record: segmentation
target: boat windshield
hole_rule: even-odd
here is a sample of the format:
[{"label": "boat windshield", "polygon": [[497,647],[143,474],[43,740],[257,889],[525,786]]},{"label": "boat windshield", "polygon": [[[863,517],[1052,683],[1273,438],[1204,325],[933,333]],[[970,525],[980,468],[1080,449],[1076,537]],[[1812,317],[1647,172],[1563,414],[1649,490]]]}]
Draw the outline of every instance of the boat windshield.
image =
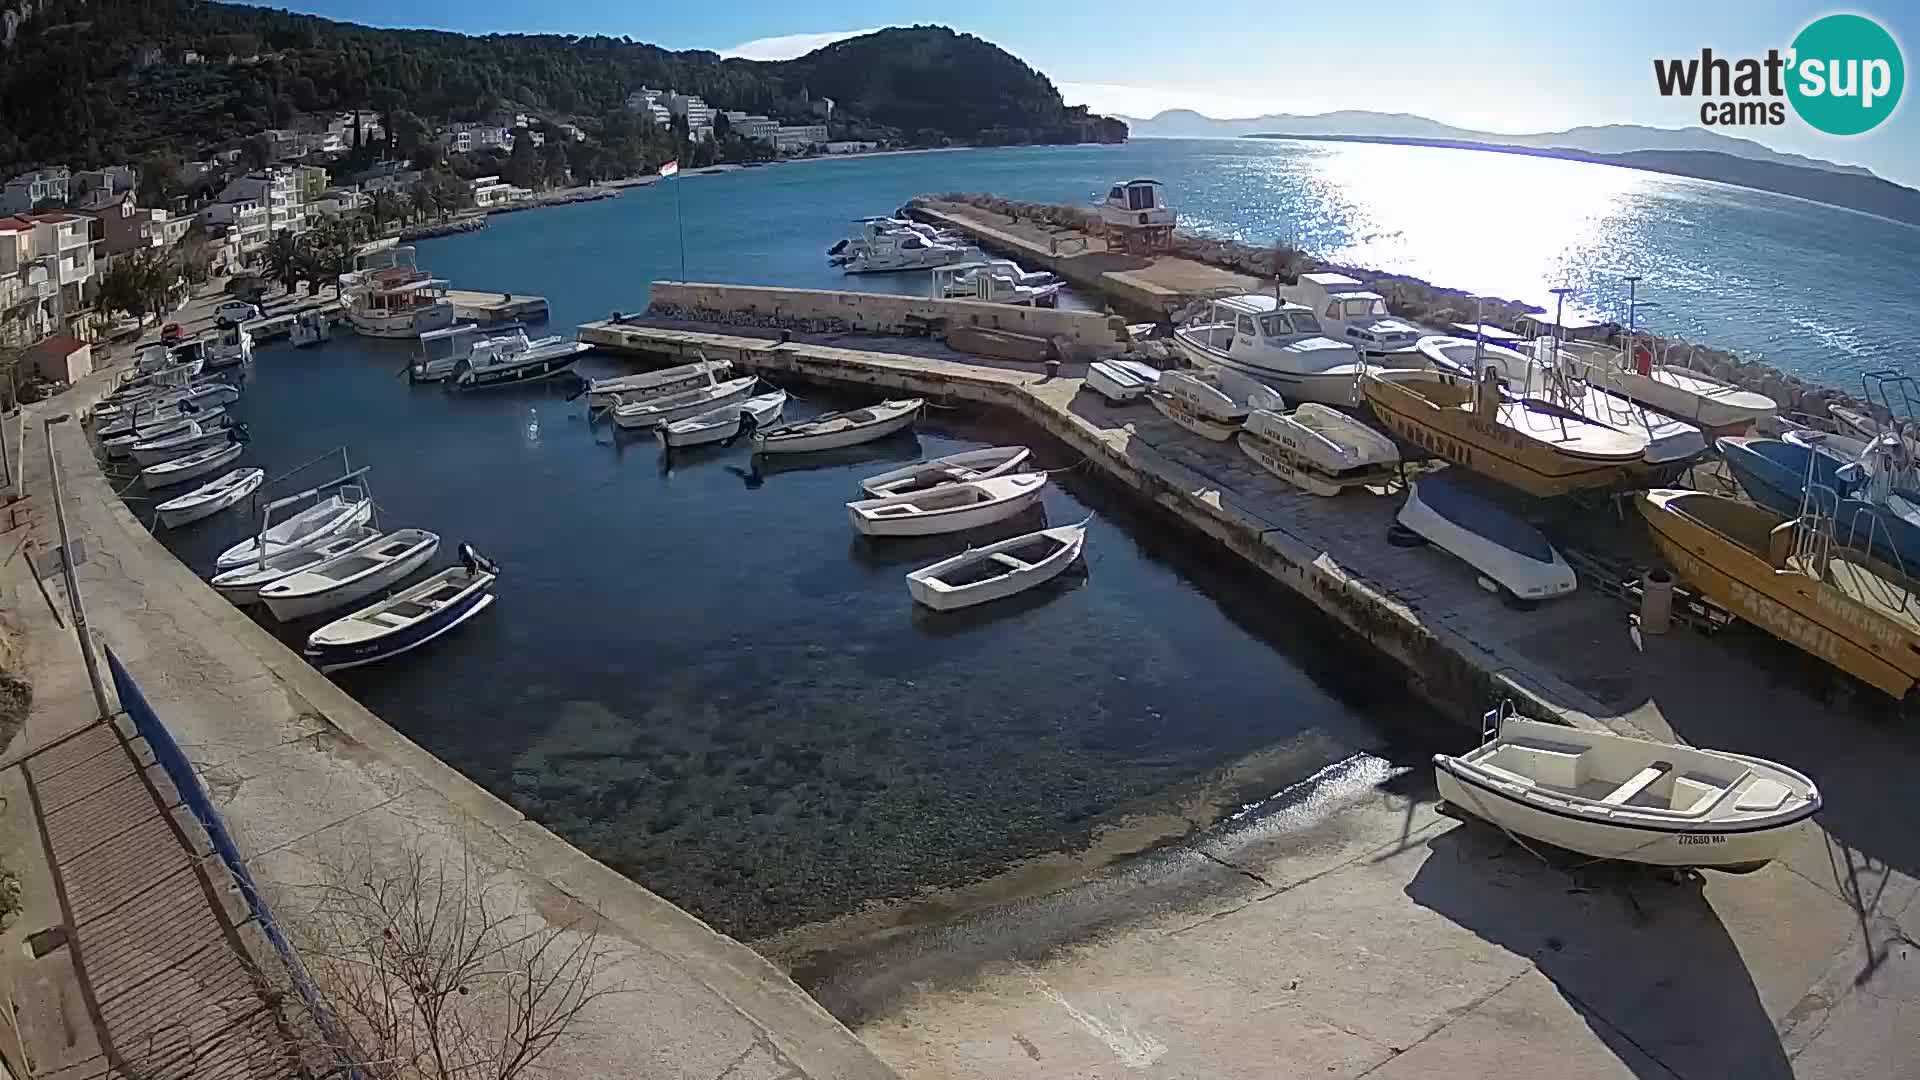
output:
[{"label": "boat windshield", "polygon": [[1346,318],[1354,318],[1366,316],[1385,316],[1387,313],[1381,300],[1369,297],[1352,297],[1346,299],[1344,303]]},{"label": "boat windshield", "polygon": [[1261,328],[1265,337],[1276,338],[1290,335],[1294,331],[1286,316],[1278,314],[1270,314],[1262,317],[1261,322]]},{"label": "boat windshield", "polygon": [[1322,328],[1315,316],[1308,312],[1303,311],[1294,313],[1291,317],[1295,332],[1306,334],[1322,334]]}]

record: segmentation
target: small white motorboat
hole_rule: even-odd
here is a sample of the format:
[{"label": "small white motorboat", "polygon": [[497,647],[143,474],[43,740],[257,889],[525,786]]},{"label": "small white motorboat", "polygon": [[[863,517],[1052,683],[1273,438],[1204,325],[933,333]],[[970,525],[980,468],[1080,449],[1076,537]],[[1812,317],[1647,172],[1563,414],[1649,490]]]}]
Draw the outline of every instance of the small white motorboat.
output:
[{"label": "small white motorboat", "polygon": [[923,404],[922,398],[889,399],[875,406],[822,414],[807,420],[784,424],[756,432],[753,438],[754,452],[764,454],[794,453],[842,448],[876,440],[910,427],[915,420]]},{"label": "small white motorboat", "polygon": [[841,269],[846,273],[877,273],[925,270],[970,260],[977,253],[971,248],[945,242],[881,219],[864,222],[861,236],[840,241],[827,251],[830,265]]},{"label": "small white motorboat", "polygon": [[1142,361],[1118,360],[1105,360],[1090,363],[1084,385],[1110,402],[1116,404],[1124,404],[1138,399],[1157,386],[1161,371]]},{"label": "small white motorboat", "polygon": [[372,545],[337,556],[261,587],[258,594],[277,620],[288,621],[316,614],[356,602],[404,579],[432,558],[439,548],[439,536],[421,529],[404,529],[388,534]]},{"label": "small white motorboat", "polygon": [[188,455],[159,463],[140,470],[140,478],[146,489],[151,490],[183,483],[216,473],[244,453],[244,443],[228,442],[208,447]]},{"label": "small white motorboat", "polygon": [[1513,604],[1522,607],[1575,591],[1577,575],[1540,531],[1505,509],[1498,501],[1493,484],[1456,465],[1415,477],[1409,484],[1407,499],[1395,518],[1400,525],[1471,566]]},{"label": "small white motorboat", "polygon": [[1039,501],[1050,478],[1043,471],[1004,475],[983,480],[951,484],[905,494],[846,503],[850,519],[857,531],[870,536],[922,536],[962,531],[1014,517]]},{"label": "small white motorboat", "polygon": [[370,521],[373,508],[363,489],[356,486],[330,496],[268,528],[261,534],[230,546],[217,557],[216,567],[221,570],[258,563],[262,558],[271,559],[284,553],[316,547],[343,531]]},{"label": "small white motorboat", "polygon": [[1082,553],[1089,518],[1077,524],[1041,530],[968,551],[906,575],[912,599],[937,611],[953,610],[1007,597],[1044,583],[1067,569]]},{"label": "small white motorboat", "polygon": [[654,371],[587,381],[586,394],[590,408],[599,408],[617,404],[621,401],[641,401],[651,397],[663,396],[707,385],[732,374],[732,361],[722,359],[709,361],[705,360]]},{"label": "small white motorboat", "polygon": [[749,436],[761,427],[773,424],[779,419],[788,396],[783,390],[752,396],[738,405],[725,406],[654,429],[664,446],[680,448],[732,441],[744,432]]},{"label": "small white motorboat", "polygon": [[313,308],[296,313],[291,323],[289,331],[292,345],[296,347],[305,347],[330,341],[331,332],[331,320]]},{"label": "small white motorboat", "polygon": [[1250,413],[1237,438],[1241,449],[1257,463],[1306,491],[1332,497],[1349,487],[1379,483],[1391,477],[1392,468],[1400,459],[1393,441],[1364,424],[1323,404],[1307,403],[1285,414],[1259,408]]},{"label": "small white motorboat", "polygon": [[1039,275],[1047,280],[1037,281],[1008,260],[993,262],[962,262],[933,268],[931,294],[933,299],[963,299],[989,303],[1048,308],[1055,306],[1064,284],[1048,274]]},{"label": "small white motorboat", "polygon": [[452,386],[464,390],[542,380],[570,370],[580,355],[591,348],[591,344],[555,335],[530,340],[523,329],[508,334],[491,336],[475,342],[455,364],[450,374]]},{"label": "small white motorboat", "polygon": [[128,449],[135,461],[143,467],[154,465],[241,437],[242,428],[224,426],[219,422],[192,421],[184,429],[168,435],[133,443]]},{"label": "small white motorboat", "polygon": [[498,568],[464,544],[460,546],[462,562],[374,604],[322,626],[309,635],[303,655],[322,672],[355,667],[400,655],[426,644],[451,631],[490,606],[495,598],[491,590],[498,576]]},{"label": "small white motorboat", "polygon": [[1162,372],[1156,388],[1147,396],[1154,407],[1169,419],[1190,431],[1213,441],[1231,440],[1251,411],[1261,408],[1277,412],[1285,409],[1284,400],[1279,393],[1234,371],[1218,368]]},{"label": "small white motorboat", "polygon": [[1249,294],[1212,300],[1208,315],[1174,329],[1175,346],[1196,366],[1229,369],[1274,388],[1294,399],[1354,407],[1360,402],[1359,379],[1366,366],[1355,346],[1327,336],[1313,313],[1302,305],[1282,302],[1271,296]]},{"label": "small white motorboat", "polygon": [[867,496],[875,498],[924,490],[944,484],[974,481],[1013,472],[1029,459],[1031,452],[1026,446],[1006,446],[970,451],[913,463],[861,480],[860,487]]},{"label": "small white motorboat", "polygon": [[232,602],[241,606],[260,602],[259,591],[264,586],[342,555],[351,553],[381,540],[385,533],[368,525],[355,525],[337,533],[324,542],[313,547],[285,551],[269,558],[218,572],[210,581],[215,590]]},{"label": "small white motorboat", "polygon": [[944,295],[949,298],[970,298],[975,296],[977,291],[976,275],[983,271],[1019,286],[1037,288],[1056,284],[1059,280],[1056,275],[1045,271],[1027,271],[1010,259],[983,259],[978,261],[945,268]]},{"label": "small white motorboat", "polygon": [[240,365],[251,361],[254,339],[249,331],[238,325],[223,330],[210,332],[200,338],[204,348],[205,367],[209,370]]},{"label": "small white motorboat", "polygon": [[264,483],[264,469],[247,468],[233,470],[186,494],[159,504],[156,509],[159,521],[170,528],[176,528],[211,516],[245,499]]},{"label": "small white motorboat", "polygon": [[1819,811],[1823,799],[1811,779],[1785,766],[1745,755],[1664,743],[1522,719],[1502,712],[1489,715],[1490,738],[1465,756],[1436,755],[1434,759],[1440,797],[1446,802],[1512,833],[1589,856],[1659,866],[1704,868],[1739,873],[1759,870],[1778,855],[1794,827]]},{"label": "small white motorboat", "polygon": [[724,406],[742,403],[750,396],[757,381],[756,376],[744,376],[676,393],[620,402],[612,410],[615,424],[624,429],[649,429],[692,417]]}]

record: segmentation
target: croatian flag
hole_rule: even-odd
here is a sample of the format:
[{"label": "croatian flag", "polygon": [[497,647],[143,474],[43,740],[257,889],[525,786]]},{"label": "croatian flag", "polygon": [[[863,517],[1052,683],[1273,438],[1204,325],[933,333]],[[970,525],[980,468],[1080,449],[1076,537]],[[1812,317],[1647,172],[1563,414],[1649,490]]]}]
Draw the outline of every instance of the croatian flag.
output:
[{"label": "croatian flag", "polygon": [[677,160],[664,163],[659,167],[658,174],[661,178],[671,177],[677,174],[679,168]]}]

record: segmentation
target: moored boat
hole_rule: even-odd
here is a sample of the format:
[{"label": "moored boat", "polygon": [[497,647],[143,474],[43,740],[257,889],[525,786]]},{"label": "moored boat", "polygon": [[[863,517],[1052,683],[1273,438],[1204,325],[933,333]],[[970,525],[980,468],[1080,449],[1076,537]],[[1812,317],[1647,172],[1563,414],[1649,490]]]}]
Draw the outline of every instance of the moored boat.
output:
[{"label": "moored boat", "polygon": [[327,497],[250,537],[227,548],[216,558],[216,567],[221,570],[257,563],[264,557],[270,559],[283,553],[316,547],[348,528],[366,524],[371,518],[373,507],[363,488],[353,487]]},{"label": "moored boat", "polygon": [[246,468],[231,471],[184,495],[165,501],[155,508],[160,522],[170,528],[176,528],[211,516],[245,499],[264,483],[264,469]]},{"label": "moored boat", "polygon": [[260,588],[259,595],[276,619],[288,621],[335,609],[363,599],[404,579],[432,558],[438,549],[439,536],[421,529],[403,529],[388,534],[375,543],[335,557],[286,576]]},{"label": "moored boat", "polygon": [[1381,483],[1391,478],[1393,468],[1399,461],[1399,453],[1392,441],[1359,421],[1326,406],[1307,402],[1288,414],[1259,408],[1250,413],[1237,437],[1238,444],[1247,455],[1273,473],[1309,492],[1332,497],[1346,488]]},{"label": "moored boat", "polygon": [[1047,280],[1037,281],[1009,261],[960,262],[933,268],[932,297],[938,299],[961,299],[1018,306],[1053,307],[1064,284],[1048,275],[1039,275]]},{"label": "moored boat", "polygon": [[506,334],[496,334],[472,342],[454,365],[448,377],[457,389],[472,389],[546,379],[571,369],[581,353],[591,349],[590,344],[555,335],[530,340],[522,329]]},{"label": "moored boat", "polygon": [[644,397],[636,401],[622,401],[613,407],[612,414],[616,425],[624,429],[648,429],[682,420],[719,408],[744,402],[751,394],[758,379],[754,376],[744,376],[671,394]]},{"label": "moored boat", "polygon": [[251,333],[242,326],[236,325],[222,330],[209,332],[200,339],[204,348],[204,366],[209,370],[241,365],[251,361],[254,341]]},{"label": "moored boat", "polygon": [[[1615,350],[1580,342],[1560,342],[1560,354],[1571,373],[1596,386],[1700,427],[1710,437],[1744,433],[1776,415],[1778,406],[1773,399],[1686,367],[1656,363],[1643,347],[1632,357]],[[1551,339],[1536,341],[1536,355],[1551,348]]]},{"label": "moored boat", "polygon": [[626,401],[638,401],[697,388],[729,376],[732,372],[732,361],[722,359],[701,361],[653,371],[602,379],[588,380],[586,394],[589,408],[600,408]]},{"label": "moored boat", "polygon": [[861,480],[860,488],[870,499],[924,490],[944,484],[979,480],[1015,471],[1029,459],[1031,452],[1026,446],[1006,446],[963,452],[935,459],[919,461]]},{"label": "moored boat", "polygon": [[219,571],[209,581],[217,592],[238,606],[260,602],[259,590],[272,582],[373,544],[384,537],[384,532],[367,525],[353,525],[334,534],[316,546],[286,550],[276,555]]},{"label": "moored boat", "polygon": [[975,548],[907,574],[910,595],[918,603],[938,611],[954,610],[1011,596],[1051,580],[1072,565],[1082,554],[1089,518],[1077,524],[1046,529]]},{"label": "moored boat", "polygon": [[753,396],[736,405],[723,406],[655,429],[656,434],[665,447],[679,448],[728,442],[737,438],[743,433],[749,436],[761,427],[777,422],[789,397],[784,390],[775,390],[769,393]]},{"label": "moored boat", "polygon": [[223,417],[216,421],[191,421],[185,428],[169,434],[131,444],[128,452],[140,466],[145,467],[173,459],[244,436],[244,426],[227,426]]},{"label": "moored boat", "polygon": [[1521,607],[1570,593],[1577,589],[1577,576],[1544,534],[1502,506],[1489,481],[1475,476],[1457,465],[1422,474],[1409,482],[1407,498],[1396,517],[1398,524],[1464,562],[1497,587],[1510,602]]},{"label": "moored boat", "polygon": [[1106,360],[1090,363],[1084,385],[1110,402],[1116,404],[1127,403],[1138,399],[1157,386],[1161,371],[1142,361],[1117,360]]},{"label": "moored boat", "polygon": [[1823,803],[1812,780],[1787,766],[1744,755],[1652,741],[1506,716],[1484,744],[1468,754],[1434,756],[1439,793],[1446,802],[1507,831],[1588,856],[1659,866],[1707,868],[1739,873],[1760,869],[1778,855],[1795,826],[1815,815]]},{"label": "moored boat", "polygon": [[237,442],[230,442],[220,445],[210,446],[183,457],[172,459],[144,468],[139,475],[144,486],[149,490],[183,483],[213,474],[239,457],[245,450],[244,444]]},{"label": "moored boat", "polygon": [[1024,511],[1039,501],[1050,478],[1042,471],[999,476],[977,481],[941,485],[928,490],[846,503],[850,521],[860,533],[875,536],[921,536],[956,532],[1004,520]]},{"label": "moored boat", "polygon": [[1156,387],[1146,396],[1157,411],[1185,429],[1213,441],[1225,441],[1231,438],[1254,409],[1282,410],[1286,407],[1282,396],[1271,388],[1229,369],[1203,367],[1203,369],[1163,372]]},{"label": "moored boat", "polygon": [[920,398],[889,399],[875,406],[828,413],[758,431],[753,436],[753,449],[756,454],[784,454],[843,448],[877,440],[911,427],[924,403]]},{"label": "moored boat", "polygon": [[355,667],[398,656],[433,641],[490,607],[494,599],[493,589],[499,569],[464,544],[460,546],[462,562],[374,604],[331,622],[310,634],[302,654],[322,672]]},{"label": "moored boat", "polygon": [[329,317],[314,309],[307,309],[296,314],[291,322],[289,330],[291,342],[295,347],[304,347],[324,343],[330,340],[331,332],[331,321]]}]

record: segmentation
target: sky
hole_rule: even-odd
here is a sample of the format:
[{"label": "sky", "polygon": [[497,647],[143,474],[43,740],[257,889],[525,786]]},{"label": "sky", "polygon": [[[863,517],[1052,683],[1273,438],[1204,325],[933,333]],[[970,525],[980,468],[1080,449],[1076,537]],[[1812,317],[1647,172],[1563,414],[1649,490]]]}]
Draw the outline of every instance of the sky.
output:
[{"label": "sky", "polygon": [[[1802,26],[1823,14],[1848,10],[1875,18],[1900,41],[1909,66],[1920,59],[1920,0],[1875,0],[1843,6],[1785,0],[1582,0],[1549,5],[1533,0],[1487,0],[1440,4],[1427,0],[1369,0],[1365,5],[1216,1],[1199,8],[1138,0],[1053,0],[1038,9],[1028,0],[975,0],[966,4],[885,3],[856,0],[821,6],[755,0],[639,5],[621,0],[577,0],[536,6],[500,0],[278,0],[295,10],[379,26],[436,28],[472,33],[509,32],[624,35],[672,49],[703,49],[757,59],[785,59],[842,37],[884,26],[934,22],[993,41],[1051,78],[1070,104],[1088,104],[1097,112],[1147,116],[1166,108],[1187,108],[1218,117],[1357,109],[1414,113],[1457,126],[1507,133],[1555,130],[1586,124],[1634,123],[1665,127],[1698,126],[1699,100],[1659,97],[1653,79],[1653,59],[1696,56],[1704,46],[1737,59],[1787,47]],[[1790,115],[1786,126],[1726,130],[1779,149],[1871,168],[1890,179],[1920,187],[1920,105],[1904,100],[1892,118],[1865,135],[1844,138],[1821,134]]]}]

